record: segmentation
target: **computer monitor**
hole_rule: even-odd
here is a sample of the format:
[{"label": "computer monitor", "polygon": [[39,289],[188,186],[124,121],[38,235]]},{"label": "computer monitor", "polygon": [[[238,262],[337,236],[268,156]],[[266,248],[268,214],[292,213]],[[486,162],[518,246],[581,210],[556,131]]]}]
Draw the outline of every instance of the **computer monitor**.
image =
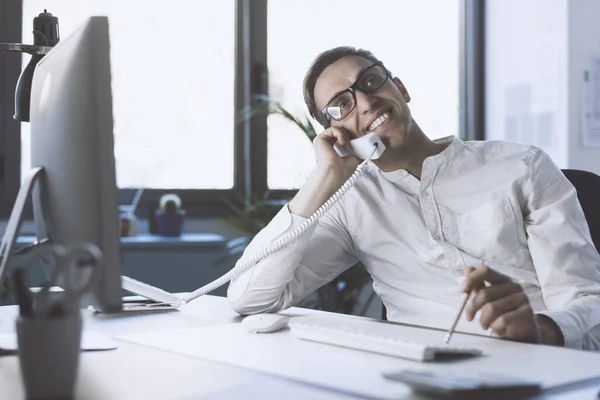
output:
[{"label": "computer monitor", "polygon": [[31,166],[44,168],[44,185],[37,185],[33,192],[34,221],[38,240],[49,238],[51,243],[59,243],[65,246],[86,242],[92,243],[99,247],[103,254],[101,278],[88,299],[88,303],[99,311],[108,312],[120,311],[122,307],[122,291],[121,276],[122,266],[114,150],[109,33],[108,17],[91,17],[77,30],[58,44],[37,64],[32,83],[30,120],[31,128]]}]

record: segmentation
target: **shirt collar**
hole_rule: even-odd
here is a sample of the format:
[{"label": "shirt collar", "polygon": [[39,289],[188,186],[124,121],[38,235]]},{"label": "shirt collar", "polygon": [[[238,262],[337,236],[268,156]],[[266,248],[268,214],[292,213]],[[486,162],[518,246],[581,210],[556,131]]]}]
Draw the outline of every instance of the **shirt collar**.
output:
[{"label": "shirt collar", "polygon": [[[427,165],[429,168],[441,165],[450,161],[460,154],[460,153],[464,148],[464,142],[458,137],[452,135],[434,140],[434,143],[445,145],[446,147],[443,151],[436,155],[428,157],[424,160],[423,166]],[[390,182],[397,182],[405,178],[410,175],[404,168],[387,172],[380,171],[383,176]]]}]

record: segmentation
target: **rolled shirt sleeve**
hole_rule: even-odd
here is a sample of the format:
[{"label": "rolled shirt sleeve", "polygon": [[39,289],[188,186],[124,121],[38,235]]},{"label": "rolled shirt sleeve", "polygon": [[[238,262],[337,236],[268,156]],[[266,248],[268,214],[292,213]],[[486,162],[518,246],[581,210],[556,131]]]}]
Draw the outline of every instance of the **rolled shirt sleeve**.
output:
[{"label": "rolled shirt sleeve", "polygon": [[[275,312],[292,306],[310,293],[331,280],[357,262],[352,242],[345,226],[345,212],[340,202],[334,206],[314,224],[280,250],[268,256],[230,282],[228,290],[228,298],[233,309],[240,314],[248,314],[264,312]],[[252,241],[245,251],[241,261],[260,251],[274,241],[301,225],[306,219],[291,213],[286,204],[273,219]]]},{"label": "rolled shirt sleeve", "polygon": [[574,187],[545,153],[538,148],[532,153],[527,208],[525,219],[529,250],[535,266],[547,311],[540,312],[555,321],[562,333],[566,347],[600,350],[600,257],[592,241],[588,226]]}]

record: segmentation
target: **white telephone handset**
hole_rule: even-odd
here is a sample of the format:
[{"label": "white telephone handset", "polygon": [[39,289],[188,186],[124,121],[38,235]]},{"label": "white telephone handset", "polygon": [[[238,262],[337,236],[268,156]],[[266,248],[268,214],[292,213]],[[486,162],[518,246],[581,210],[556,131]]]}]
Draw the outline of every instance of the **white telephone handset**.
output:
[{"label": "white telephone handset", "polygon": [[266,257],[274,253],[305,232],[310,226],[317,222],[319,218],[341,198],[356,182],[362,173],[363,169],[370,160],[379,158],[385,150],[385,146],[381,141],[373,132],[360,138],[352,140],[344,147],[334,145],[336,152],[342,157],[353,154],[364,160],[356,169],[352,176],[322,206],[299,226],[273,242],[254,255],[244,260],[239,259],[234,268],[233,268],[221,277],[210,283],[182,297],[182,302],[185,304],[195,299],[216,289],[244,272]]},{"label": "white telephone handset", "polygon": [[[334,145],[334,149],[341,157],[345,157],[349,155],[354,155],[363,160],[370,159],[372,160],[377,159],[382,155],[385,150],[385,147],[381,141],[375,133],[370,133],[366,135],[350,141],[344,146]],[[374,145],[376,149],[375,153],[373,154]]]}]

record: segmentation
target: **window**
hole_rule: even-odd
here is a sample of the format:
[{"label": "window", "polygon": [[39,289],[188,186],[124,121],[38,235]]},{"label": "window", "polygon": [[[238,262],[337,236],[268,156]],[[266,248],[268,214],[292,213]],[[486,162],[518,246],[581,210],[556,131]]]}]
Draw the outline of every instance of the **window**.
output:
[{"label": "window", "polygon": [[[117,180],[119,188],[142,187],[153,189],[231,189],[234,185],[234,108],[235,4],[232,0],[211,2],[209,13],[206,3],[192,0],[167,3],[157,0],[75,2],[68,0],[55,0],[50,5],[44,0],[23,0],[23,13],[25,21],[37,15],[45,8],[59,18],[60,37],[65,38],[88,17],[94,15],[108,15],[110,29],[114,127]],[[30,169],[29,145],[29,124],[22,124],[22,170]],[[23,21],[23,39],[31,41],[31,22]]]},{"label": "window", "polygon": [[[269,0],[268,5],[268,56],[270,95],[298,115],[308,115],[303,101],[302,80],[311,62],[320,52],[337,46],[350,45],[372,51],[392,73],[403,81],[412,97],[410,108],[415,119],[426,134],[432,139],[459,134],[459,0],[344,0],[331,0],[319,2],[280,0]],[[299,188],[315,165],[312,145],[299,129],[279,116],[273,115],[268,120],[268,188],[273,189],[286,189]],[[315,121],[315,127],[321,128]]]},{"label": "window", "polygon": [[[120,203],[130,202],[137,186],[147,187],[140,203],[143,215],[148,215],[165,192],[178,192],[190,216],[214,216],[226,214],[230,210],[223,200],[258,198],[269,191],[272,198],[289,198],[291,189],[299,188],[315,165],[312,145],[300,130],[279,116],[262,117],[241,121],[240,112],[256,94],[268,94],[298,116],[307,115],[302,93],[302,79],[311,61],[321,51],[340,45],[351,45],[371,50],[407,87],[412,96],[411,111],[421,127],[432,138],[459,134],[464,138],[471,120],[483,121],[479,112],[482,86],[483,0],[329,0],[325,2],[298,0],[182,0],[168,3],[158,0],[109,0],[90,2],[63,0],[17,0],[0,3],[0,41],[32,43],[32,21],[45,7],[59,18],[61,38],[65,38],[90,15],[108,15],[111,32],[111,55],[115,128],[115,150]],[[29,124],[12,122],[14,86],[22,65],[17,55],[0,56],[0,139],[0,217],[8,216],[17,191],[22,170],[29,169]],[[24,55],[23,65],[31,58]]]}]

